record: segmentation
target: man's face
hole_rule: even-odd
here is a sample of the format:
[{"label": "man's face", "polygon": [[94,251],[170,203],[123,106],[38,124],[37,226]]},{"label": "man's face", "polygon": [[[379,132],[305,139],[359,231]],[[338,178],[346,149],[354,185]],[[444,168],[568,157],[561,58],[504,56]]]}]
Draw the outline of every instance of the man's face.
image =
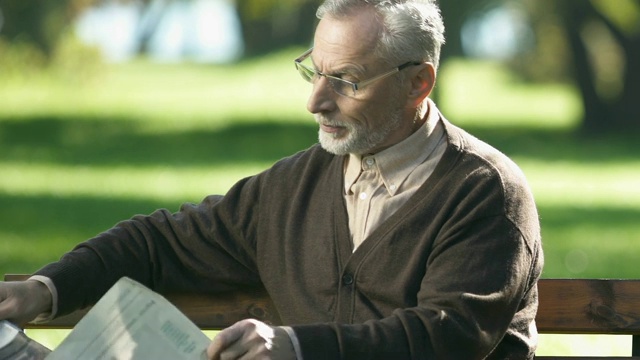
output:
[{"label": "man's face", "polygon": [[[416,111],[407,107],[407,90],[392,77],[379,80],[361,89],[357,98],[340,95],[333,91],[326,78],[321,77],[316,82],[306,108],[314,115],[319,125],[319,140],[324,149],[332,153],[340,155],[348,153],[364,154],[377,152],[395,144],[410,134],[412,130],[412,121]],[[362,81],[390,70],[389,66],[373,55],[379,32],[379,26],[370,12],[365,11],[345,18],[337,19],[326,17],[321,20],[315,34],[312,61],[318,71],[354,82]]]}]

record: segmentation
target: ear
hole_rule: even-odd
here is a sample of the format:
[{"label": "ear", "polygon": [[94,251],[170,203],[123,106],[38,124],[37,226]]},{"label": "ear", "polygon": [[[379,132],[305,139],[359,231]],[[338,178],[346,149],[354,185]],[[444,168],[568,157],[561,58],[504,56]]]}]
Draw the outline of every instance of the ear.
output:
[{"label": "ear", "polygon": [[407,101],[409,106],[416,107],[423,102],[425,98],[429,96],[435,86],[436,76],[435,68],[433,64],[426,62],[416,67],[419,69],[413,74],[410,80],[410,89]]}]

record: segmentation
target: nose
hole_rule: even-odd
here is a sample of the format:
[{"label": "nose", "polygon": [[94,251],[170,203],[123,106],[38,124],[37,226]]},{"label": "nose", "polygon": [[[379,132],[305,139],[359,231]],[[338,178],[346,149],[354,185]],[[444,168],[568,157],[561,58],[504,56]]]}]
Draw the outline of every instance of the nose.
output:
[{"label": "nose", "polygon": [[313,114],[325,112],[329,112],[335,109],[336,104],[335,101],[336,94],[331,87],[327,78],[322,76],[315,81],[315,82],[307,103],[307,110]]}]

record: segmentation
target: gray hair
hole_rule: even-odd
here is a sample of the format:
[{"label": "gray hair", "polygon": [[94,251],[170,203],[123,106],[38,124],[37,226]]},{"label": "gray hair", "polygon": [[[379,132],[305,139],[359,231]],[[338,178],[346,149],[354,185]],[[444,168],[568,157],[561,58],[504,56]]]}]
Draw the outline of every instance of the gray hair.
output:
[{"label": "gray hair", "polygon": [[382,24],[382,29],[378,44],[375,50],[375,55],[395,66],[403,61],[427,61],[433,63],[437,70],[439,62],[441,46],[445,43],[443,20],[439,8],[434,0],[326,0],[317,10],[316,16],[320,19],[326,16],[338,19],[343,18],[364,7],[369,7],[374,9]]}]

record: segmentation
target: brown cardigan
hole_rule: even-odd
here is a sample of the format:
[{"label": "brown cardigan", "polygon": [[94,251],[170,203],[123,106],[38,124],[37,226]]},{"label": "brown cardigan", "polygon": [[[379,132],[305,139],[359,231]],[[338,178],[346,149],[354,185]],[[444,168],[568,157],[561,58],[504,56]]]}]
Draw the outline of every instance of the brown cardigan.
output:
[{"label": "brown cardigan", "polygon": [[543,263],[538,219],[534,201],[522,173],[507,157],[443,119],[449,145],[433,174],[412,198],[373,233],[353,254],[342,192],[344,158],[328,154],[317,145],[279,162],[265,172],[238,182],[224,197],[210,196],[198,205],[185,204],[177,214],[161,209],[148,216],[137,216],[76,247],[59,261],[43,268],[37,273],[52,278],[58,290],[60,315],[96,301],[120,276],[129,276],[160,292],[176,291],[219,292],[238,287],[265,286],[285,323],[291,325],[299,339],[305,359],[507,359],[532,358],[536,343],[537,287]]}]

